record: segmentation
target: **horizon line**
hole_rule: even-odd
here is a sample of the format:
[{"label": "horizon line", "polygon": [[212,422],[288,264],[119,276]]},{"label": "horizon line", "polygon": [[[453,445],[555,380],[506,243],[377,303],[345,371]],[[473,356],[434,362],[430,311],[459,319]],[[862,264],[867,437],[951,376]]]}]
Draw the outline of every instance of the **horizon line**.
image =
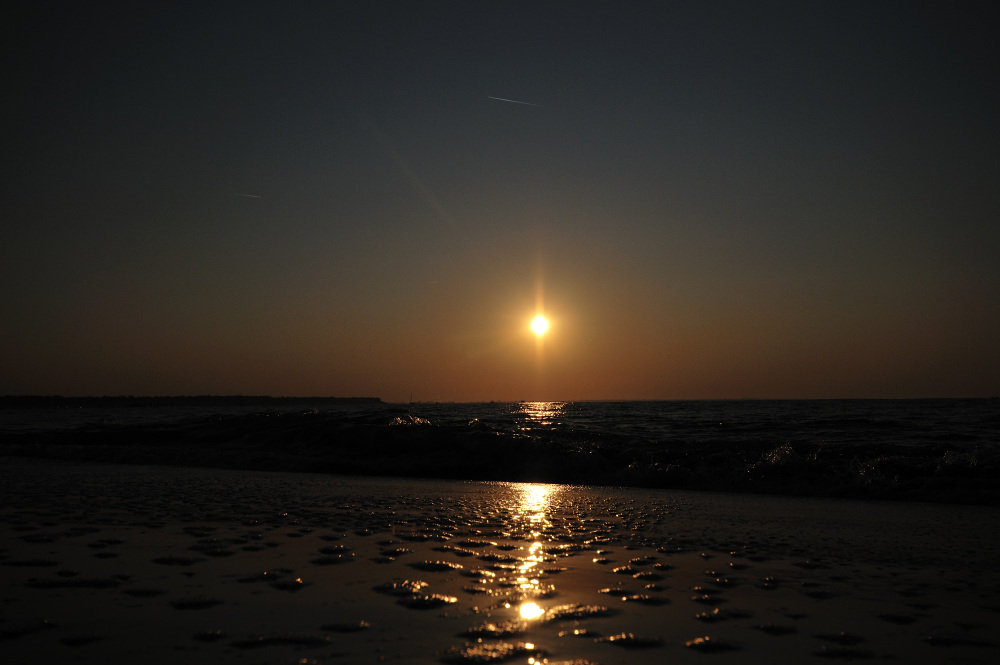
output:
[{"label": "horizon line", "polygon": [[161,394],[139,395],[133,394],[75,395],[53,394],[10,394],[0,395],[0,405],[6,402],[35,400],[39,401],[108,400],[254,400],[277,401],[354,401],[377,402],[384,404],[483,404],[554,403],[667,402],[724,401],[909,401],[932,400],[999,400],[1000,396],[980,396],[868,397],[754,397],[620,398],[550,399],[442,400],[386,400],[378,396],[288,395],[202,393],[198,394]]}]

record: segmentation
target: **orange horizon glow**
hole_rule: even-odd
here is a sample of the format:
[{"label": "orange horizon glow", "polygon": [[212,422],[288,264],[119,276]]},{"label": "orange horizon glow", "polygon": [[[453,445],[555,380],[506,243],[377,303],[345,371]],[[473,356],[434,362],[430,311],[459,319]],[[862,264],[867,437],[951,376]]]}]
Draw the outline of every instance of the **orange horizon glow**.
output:
[{"label": "orange horizon glow", "polygon": [[[920,4],[798,3],[795,11],[761,12],[741,2],[725,13],[698,6],[678,13],[664,3],[574,7],[571,19],[541,2],[525,21],[498,3],[469,3],[468,11],[401,3],[387,29],[381,6],[357,4],[347,17],[332,2],[246,13],[235,23],[220,3],[175,3],[168,21],[153,21],[144,10],[115,16],[115,59],[90,44],[106,27],[101,16],[30,8],[36,56],[26,58],[13,81],[17,127],[4,151],[19,171],[7,194],[0,266],[3,275],[0,396],[375,396],[388,403],[643,400],[992,398],[1000,395],[1000,224],[1000,198],[991,186],[1000,145],[995,79],[976,45],[990,13],[971,9],[930,20]],[[800,84],[786,85],[805,63],[810,75]],[[482,47],[507,43],[514,27],[520,49]],[[482,74],[517,72],[510,80]]]}]

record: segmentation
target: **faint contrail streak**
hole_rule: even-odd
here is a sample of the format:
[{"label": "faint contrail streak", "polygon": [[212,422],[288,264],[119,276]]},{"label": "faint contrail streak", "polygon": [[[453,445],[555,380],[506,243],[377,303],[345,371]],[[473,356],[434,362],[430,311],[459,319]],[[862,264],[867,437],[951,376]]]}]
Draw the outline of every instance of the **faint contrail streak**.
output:
[{"label": "faint contrail streak", "polygon": [[250,198],[255,198],[259,199],[263,197],[259,195],[248,194],[238,193],[233,193],[234,197],[235,196]]},{"label": "faint contrail streak", "polygon": [[488,99],[507,102],[514,103],[536,107],[544,107],[541,105],[528,102],[509,99],[496,97],[492,96],[487,96]]}]

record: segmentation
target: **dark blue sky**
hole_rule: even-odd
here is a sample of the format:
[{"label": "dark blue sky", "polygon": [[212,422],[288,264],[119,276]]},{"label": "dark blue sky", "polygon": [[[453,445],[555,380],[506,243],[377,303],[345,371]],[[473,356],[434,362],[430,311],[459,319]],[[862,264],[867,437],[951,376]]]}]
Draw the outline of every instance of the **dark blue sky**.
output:
[{"label": "dark blue sky", "polygon": [[[132,6],[98,2],[35,4],[10,25],[6,48],[11,93],[6,108],[3,275],[0,393],[128,394],[215,393],[371,395],[438,400],[996,395],[1000,373],[1000,248],[995,15],[982,4],[905,2],[767,3],[355,3],[219,2]],[[553,324],[543,343],[531,337],[527,322],[541,308]]]}]

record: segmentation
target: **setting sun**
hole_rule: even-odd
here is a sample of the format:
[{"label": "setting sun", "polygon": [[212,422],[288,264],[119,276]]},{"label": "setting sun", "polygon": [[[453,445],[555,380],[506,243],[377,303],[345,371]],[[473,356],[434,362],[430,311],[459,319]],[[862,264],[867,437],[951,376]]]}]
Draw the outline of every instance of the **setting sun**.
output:
[{"label": "setting sun", "polygon": [[533,320],[531,324],[531,328],[535,334],[540,336],[546,333],[549,326],[549,323],[545,317],[541,315],[537,315]]}]

